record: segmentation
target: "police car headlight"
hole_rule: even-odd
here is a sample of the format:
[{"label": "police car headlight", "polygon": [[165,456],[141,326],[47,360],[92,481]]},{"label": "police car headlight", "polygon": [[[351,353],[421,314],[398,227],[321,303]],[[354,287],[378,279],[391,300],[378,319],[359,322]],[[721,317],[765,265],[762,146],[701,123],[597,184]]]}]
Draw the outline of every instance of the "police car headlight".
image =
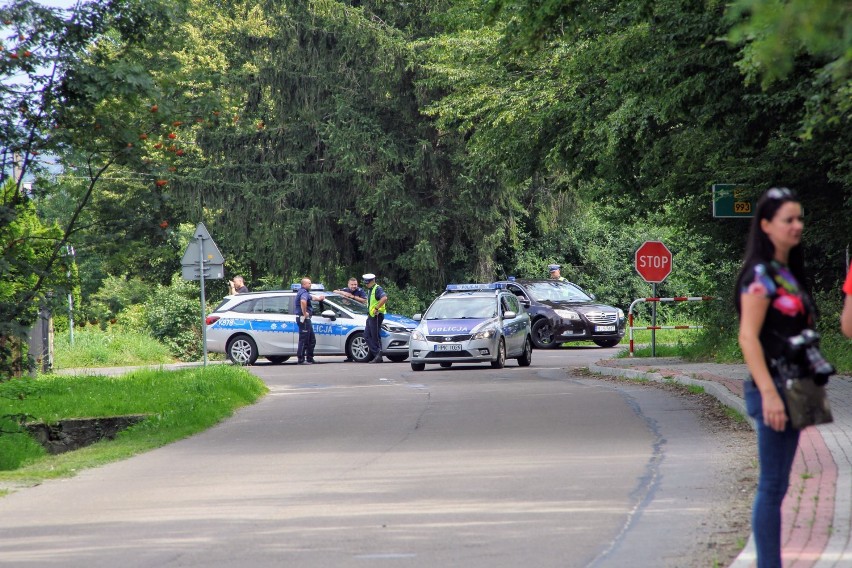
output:
[{"label": "police car headlight", "polygon": [[580,321],[581,319],[578,313],[571,310],[557,309],[554,310],[557,315],[564,319]]},{"label": "police car headlight", "polygon": [[418,341],[426,341],[426,338],[423,333],[417,330],[413,330],[411,333],[411,340]]},{"label": "police car headlight", "polygon": [[405,327],[399,324],[392,322],[383,322],[381,328],[388,332],[395,333],[403,333],[407,331]]},{"label": "police car headlight", "polygon": [[489,329],[482,330],[472,335],[471,339],[474,340],[488,339],[493,338],[496,334],[496,329],[492,328],[487,328]]}]

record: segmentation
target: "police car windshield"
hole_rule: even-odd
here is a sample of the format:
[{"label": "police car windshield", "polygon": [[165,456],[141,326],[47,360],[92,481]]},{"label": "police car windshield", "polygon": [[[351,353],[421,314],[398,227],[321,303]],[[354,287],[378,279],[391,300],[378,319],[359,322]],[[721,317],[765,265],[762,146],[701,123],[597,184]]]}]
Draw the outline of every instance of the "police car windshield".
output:
[{"label": "police car windshield", "polygon": [[335,304],[355,314],[362,315],[368,315],[368,310],[366,305],[352,299],[341,296],[326,294],[329,300],[330,300]]},{"label": "police car windshield", "polygon": [[586,301],[591,301],[591,298],[580,289],[572,284],[566,282],[556,281],[551,282],[541,282],[531,283],[527,285],[528,293],[537,301],[569,302]]},{"label": "police car windshield", "polygon": [[445,296],[436,300],[429,309],[425,315],[425,319],[430,320],[457,319],[483,319],[496,317],[496,309],[497,305],[494,297],[482,297],[478,298]]}]

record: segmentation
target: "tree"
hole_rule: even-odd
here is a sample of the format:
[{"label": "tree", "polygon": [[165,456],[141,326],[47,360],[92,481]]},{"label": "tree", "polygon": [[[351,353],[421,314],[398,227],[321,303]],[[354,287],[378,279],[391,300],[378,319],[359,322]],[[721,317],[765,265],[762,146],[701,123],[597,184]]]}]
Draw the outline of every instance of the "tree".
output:
[{"label": "tree", "polygon": [[[81,3],[70,13],[45,8],[33,1],[18,0],[0,9],[0,20],[8,33],[0,53],[0,99],[2,103],[0,114],[0,181],[11,184],[16,188],[3,202],[0,215],[10,227],[19,221],[19,216],[28,211],[33,197],[52,188],[43,184],[33,196],[22,189],[25,179],[46,169],[45,156],[51,156],[67,168],[76,162],[85,180],[72,195],[77,199],[69,208],[60,232],[49,244],[49,254],[19,257],[23,249],[2,241],[5,265],[15,266],[23,260],[29,271],[9,274],[11,278],[23,278],[27,285],[15,299],[3,299],[3,322],[13,322],[5,332],[21,338],[32,324],[33,306],[43,300],[64,246],[75,231],[106,171],[117,165],[138,165],[142,159],[134,150],[133,141],[139,136],[138,105],[154,87],[138,57],[138,47],[149,40],[150,35],[170,26],[170,17],[178,7],[172,3],[135,0]],[[101,56],[109,49],[121,52],[123,56],[110,60]],[[152,174],[149,187],[157,188]]]}]

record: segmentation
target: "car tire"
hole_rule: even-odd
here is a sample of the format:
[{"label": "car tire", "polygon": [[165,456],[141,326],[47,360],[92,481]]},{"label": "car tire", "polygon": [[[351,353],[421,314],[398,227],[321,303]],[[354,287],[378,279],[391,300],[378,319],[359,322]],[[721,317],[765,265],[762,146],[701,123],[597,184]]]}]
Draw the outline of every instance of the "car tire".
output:
[{"label": "car tire", "polygon": [[532,346],[531,341],[528,336],[525,340],[524,348],[523,352],[521,356],[517,358],[518,365],[522,367],[526,367],[531,364],[532,352]]},{"label": "car tire", "polygon": [[606,348],[614,347],[620,343],[620,338],[614,338],[612,339],[596,339],[592,341],[596,344],[601,347]]},{"label": "car tire", "polygon": [[451,368],[452,364],[451,362],[441,362],[440,365],[440,367],[445,368]]},{"label": "car tire", "polygon": [[398,363],[404,361],[408,358],[408,354],[394,354],[392,355],[384,355],[392,362]]},{"label": "car tire", "polygon": [[497,357],[495,361],[491,361],[491,367],[496,369],[500,369],[504,368],[506,359],[506,352],[505,341],[501,336],[498,346],[497,353]]},{"label": "car tire", "polygon": [[354,333],[347,342],[346,349],[347,356],[355,361],[360,363],[367,362],[370,358],[370,350],[363,333],[359,331]]},{"label": "car tire", "polygon": [[227,354],[229,358],[234,364],[241,365],[253,365],[256,361],[258,357],[258,350],[256,344],[252,338],[246,335],[237,335],[229,340],[227,347]]},{"label": "car tire", "polygon": [[417,363],[411,362],[411,367],[413,371],[422,371],[426,368],[424,363]]},{"label": "car tire", "polygon": [[291,357],[289,356],[266,356],[267,360],[274,364],[280,364],[286,361]]},{"label": "car tire", "polygon": [[548,349],[557,347],[559,345],[555,340],[555,331],[553,326],[547,318],[539,318],[533,325],[531,331],[532,341],[535,347],[541,349]]}]

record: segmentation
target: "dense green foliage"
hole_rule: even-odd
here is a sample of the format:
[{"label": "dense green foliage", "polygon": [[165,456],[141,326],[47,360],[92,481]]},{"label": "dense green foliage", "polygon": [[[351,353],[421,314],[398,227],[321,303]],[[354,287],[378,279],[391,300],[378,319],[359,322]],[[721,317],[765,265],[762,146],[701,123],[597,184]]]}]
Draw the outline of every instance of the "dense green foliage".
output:
[{"label": "dense green foliage", "polygon": [[[62,226],[50,255],[32,268],[38,274],[50,272],[66,239],[77,246],[83,321],[131,320],[189,355],[198,332],[190,330],[193,299],[174,278],[191,228],[202,219],[225,255],[228,274],[243,273],[252,289],[286,286],[305,274],[336,287],[352,273],[376,272],[392,291],[391,311],[417,312],[445,282],[543,276],[547,262],[561,263],[567,276],[603,300],[624,307],[650,289],[633,271],[633,252],[646,239],[663,239],[675,255],[675,271],[657,290],[661,295],[708,294],[721,298],[712,307],[686,306],[677,314],[706,322],[708,345],[722,345],[732,326],[731,281],[742,252],[745,220],[711,218],[711,184],[732,181],[755,191],[781,184],[799,189],[806,209],[806,253],[827,324],[832,325],[849,238],[848,213],[852,203],[850,9],[844,1],[682,0],[497,0],[384,1],[132,0],[80,3],[81,26],[20,0],[2,9],[8,48],[31,49],[37,60],[3,58],[0,74],[27,73],[37,88],[4,89],[2,175],[8,178],[11,153],[24,156],[24,168],[41,164],[33,152],[54,152],[64,174],[39,178],[34,196],[41,216]],[[207,290],[213,302],[225,293],[224,282],[214,281]],[[40,279],[31,300],[51,288]],[[118,281],[139,283],[136,294]]]},{"label": "dense green foliage", "polygon": [[[264,383],[243,369],[226,364],[178,371],[138,371],[119,377],[93,376],[47,376],[36,379],[16,379],[0,384],[0,422],[0,428],[6,435],[0,436],[0,469],[9,472],[0,475],[0,479],[24,479],[33,480],[70,475],[80,469],[128,457],[142,451],[157,447],[206,429],[230,415],[238,408],[254,402],[266,392]],[[8,418],[9,414],[26,415],[26,420],[53,423],[64,418],[117,416],[131,414],[148,414],[144,421],[120,433],[114,441],[105,441],[71,453],[49,456],[28,436],[20,432],[17,422]]]}]

